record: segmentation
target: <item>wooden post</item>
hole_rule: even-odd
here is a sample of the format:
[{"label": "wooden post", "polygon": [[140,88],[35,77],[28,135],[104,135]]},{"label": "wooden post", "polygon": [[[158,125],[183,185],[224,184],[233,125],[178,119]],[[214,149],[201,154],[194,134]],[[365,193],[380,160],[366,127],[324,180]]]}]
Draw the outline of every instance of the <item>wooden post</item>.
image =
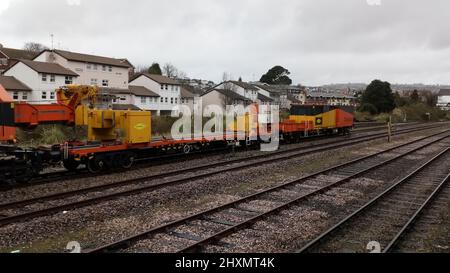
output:
[{"label": "wooden post", "polygon": [[392,116],[389,116],[388,127],[388,142],[391,143],[392,139]]}]

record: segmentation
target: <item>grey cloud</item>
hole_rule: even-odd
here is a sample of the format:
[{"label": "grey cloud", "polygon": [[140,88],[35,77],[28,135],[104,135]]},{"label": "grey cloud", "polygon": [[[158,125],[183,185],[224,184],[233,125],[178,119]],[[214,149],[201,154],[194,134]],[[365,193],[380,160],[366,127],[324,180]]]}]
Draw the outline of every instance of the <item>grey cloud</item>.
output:
[{"label": "grey cloud", "polygon": [[450,27],[447,18],[450,2],[443,0],[382,0],[382,6],[369,6],[365,0],[278,0],[210,0],[169,0],[165,1],[133,0],[81,0],[81,5],[68,5],[66,0],[10,0],[9,9],[0,14],[0,42],[7,46],[21,47],[24,42],[31,40],[50,45],[50,33],[55,33],[55,45],[70,50],[117,57],[127,57],[137,65],[145,65],[154,61],[171,62],[191,76],[219,81],[223,72],[228,71],[236,77],[242,76],[246,80],[257,79],[273,65],[280,64],[289,68],[295,81],[307,84],[320,84],[332,82],[366,82],[378,76],[396,82],[449,83]]}]

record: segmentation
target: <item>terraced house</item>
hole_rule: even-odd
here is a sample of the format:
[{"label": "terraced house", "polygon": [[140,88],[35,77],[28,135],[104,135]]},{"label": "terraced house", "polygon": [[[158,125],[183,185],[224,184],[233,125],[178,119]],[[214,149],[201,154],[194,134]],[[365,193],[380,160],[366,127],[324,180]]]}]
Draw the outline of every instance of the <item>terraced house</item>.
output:
[{"label": "terraced house", "polygon": [[0,74],[4,72],[8,67],[10,67],[18,61],[23,59],[26,60],[33,60],[36,55],[36,53],[30,51],[18,49],[11,48],[7,48],[0,44]]},{"label": "terraced house", "polygon": [[60,50],[44,50],[33,59],[36,61],[51,63],[56,63],[78,74],[78,78],[73,78],[72,81],[74,84],[93,85],[104,87],[124,89],[128,89],[129,73],[133,66],[125,59],[119,59],[92,55]]},{"label": "terraced house", "polygon": [[184,104],[191,105],[191,102],[193,102],[193,95],[187,90],[182,90],[181,85],[179,82],[166,76],[156,75],[146,73],[142,73],[137,75],[130,80],[130,85],[142,86],[151,91],[159,95],[159,98],[153,98],[149,103],[153,104],[154,109],[151,109],[158,115],[170,115],[172,112],[174,106]]},{"label": "terraced house", "polygon": [[[3,78],[7,83],[5,88],[16,101],[26,101],[36,103],[51,103],[56,102],[56,95],[55,90],[62,86],[73,83],[78,78],[78,74],[56,63],[51,63],[23,60],[19,60],[5,71],[4,72],[4,76],[9,76],[9,78]],[[20,87],[21,89],[14,87]]]}]

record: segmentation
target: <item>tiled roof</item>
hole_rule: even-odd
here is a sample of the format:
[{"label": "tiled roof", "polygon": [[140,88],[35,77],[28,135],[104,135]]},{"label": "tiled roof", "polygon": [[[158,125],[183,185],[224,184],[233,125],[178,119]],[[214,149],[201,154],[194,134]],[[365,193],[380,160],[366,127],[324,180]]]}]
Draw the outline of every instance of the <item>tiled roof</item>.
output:
[{"label": "tiled roof", "polygon": [[27,91],[29,92],[33,90],[25,84],[15,78],[16,77],[10,76],[1,76],[0,74],[0,84],[8,91]]},{"label": "tiled roof", "polygon": [[145,73],[141,73],[132,78],[130,82],[140,77],[140,76],[144,76],[158,83],[163,84],[176,85],[180,85],[180,83],[175,80],[165,76],[152,74]]},{"label": "tiled roof", "polygon": [[0,47],[0,52],[4,53],[8,58],[13,59],[19,60],[20,59],[32,60],[36,57],[37,53],[35,52],[25,50],[9,48],[3,48],[5,47],[1,48]]},{"label": "tiled roof", "polygon": [[211,92],[216,91],[227,97],[235,100],[250,101],[252,101],[251,100],[247,98],[240,95],[233,91],[225,89],[212,89],[210,90],[204,94],[203,95],[203,96]]},{"label": "tiled roof", "polygon": [[450,89],[441,89],[439,93],[437,94],[440,96],[450,96]]},{"label": "tiled roof", "polygon": [[181,88],[181,98],[193,98],[195,97],[194,94],[189,91],[183,86]]},{"label": "tiled roof", "polygon": [[67,76],[79,76],[76,73],[56,63],[39,62],[35,61],[25,60],[20,60],[20,61],[6,70],[5,72],[9,70],[13,67],[19,63],[22,63],[39,73],[51,74]]},{"label": "tiled roof", "polygon": [[273,99],[264,95],[259,93],[258,95],[258,99],[262,101],[270,102],[274,101]]},{"label": "tiled roof", "polygon": [[[52,51],[68,60],[73,61],[88,63],[100,64],[103,65],[109,65],[119,67],[130,68],[130,63],[125,59],[118,59],[93,55],[78,53],[68,51],[60,50],[54,50]],[[51,50],[46,50],[42,52],[39,55],[46,51],[50,51],[51,53]]]}]

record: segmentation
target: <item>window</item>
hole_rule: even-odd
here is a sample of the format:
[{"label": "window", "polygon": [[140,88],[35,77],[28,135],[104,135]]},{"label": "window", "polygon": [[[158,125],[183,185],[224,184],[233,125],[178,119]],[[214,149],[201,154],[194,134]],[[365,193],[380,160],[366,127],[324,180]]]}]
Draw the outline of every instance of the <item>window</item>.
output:
[{"label": "window", "polygon": [[53,82],[54,84],[55,80],[55,75],[50,75],[50,82]]},{"label": "window", "polygon": [[172,84],[171,89],[171,91],[174,91],[174,86]]},{"label": "window", "polygon": [[106,71],[106,65],[102,65],[102,71]]},{"label": "window", "polygon": [[109,66],[108,69],[109,72],[112,72],[112,66]]},{"label": "window", "polygon": [[97,64],[93,64],[93,68],[94,70],[98,70],[98,65]]},{"label": "window", "polygon": [[109,80],[103,80],[102,82],[102,86],[107,87],[109,86]]},{"label": "window", "polygon": [[162,96],[160,99],[161,104],[162,103],[163,103],[164,100]]},{"label": "window", "polygon": [[50,99],[53,100],[55,99],[55,92],[50,92]]},{"label": "window", "polygon": [[91,85],[96,86],[97,86],[98,82],[98,80],[96,79],[91,79]]},{"label": "window", "polygon": [[68,84],[72,84],[73,82],[73,77],[71,76],[66,76],[65,79],[65,84],[67,85]]},{"label": "window", "polygon": [[165,101],[165,103],[168,103],[168,98],[166,96]]},{"label": "window", "polygon": [[161,90],[165,89],[164,88],[164,85],[161,85]]},{"label": "window", "polygon": [[184,104],[185,102],[184,98],[181,98],[181,103]]},{"label": "window", "polygon": [[47,74],[42,74],[42,81],[45,82],[47,81]]},{"label": "window", "polygon": [[175,104],[178,104],[178,98],[175,98]]},{"label": "window", "polygon": [[19,93],[17,92],[13,92],[13,98],[14,100],[18,100],[19,98]]},{"label": "window", "polygon": [[171,98],[170,103],[173,104],[174,102],[174,98]]},{"label": "window", "polygon": [[90,70],[91,70],[92,66],[90,63],[87,63],[87,69]]},{"label": "window", "polygon": [[165,85],[165,89],[168,90],[168,85]]},{"label": "window", "polygon": [[144,104],[146,103],[146,97],[141,97],[141,103]]},{"label": "window", "polygon": [[47,98],[47,92],[46,91],[42,91],[42,96],[40,97],[44,100],[48,99]]},{"label": "window", "polygon": [[26,101],[28,98],[28,96],[26,92],[23,92],[22,95],[22,100]]},{"label": "window", "polygon": [[8,64],[8,59],[6,58],[1,58],[0,61],[0,65],[4,65],[4,66]]}]

